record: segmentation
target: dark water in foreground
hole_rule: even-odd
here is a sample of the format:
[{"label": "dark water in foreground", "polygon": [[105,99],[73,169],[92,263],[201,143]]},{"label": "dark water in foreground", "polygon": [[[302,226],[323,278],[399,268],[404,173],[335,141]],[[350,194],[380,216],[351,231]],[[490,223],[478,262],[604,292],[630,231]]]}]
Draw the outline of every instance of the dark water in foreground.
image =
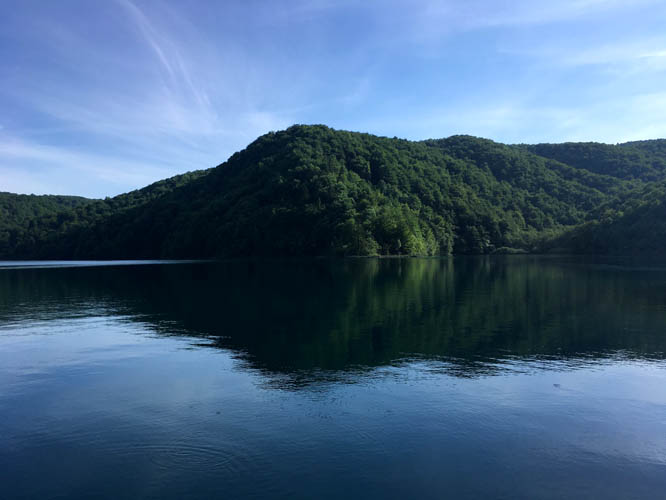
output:
[{"label": "dark water in foreground", "polygon": [[666,268],[630,265],[618,260],[583,262],[572,259],[511,256],[488,258],[206,263],[0,269],[0,498],[623,498],[660,498],[666,493]]}]

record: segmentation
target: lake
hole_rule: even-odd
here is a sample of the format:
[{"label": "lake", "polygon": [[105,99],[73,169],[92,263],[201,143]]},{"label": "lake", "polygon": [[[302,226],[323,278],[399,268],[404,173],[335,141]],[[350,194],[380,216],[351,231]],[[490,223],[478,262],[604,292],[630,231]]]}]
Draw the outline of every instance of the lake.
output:
[{"label": "lake", "polygon": [[5,498],[493,498],[657,498],[666,492],[666,265],[609,258],[498,256],[431,259],[372,259],[161,263],[0,263],[0,497]]}]

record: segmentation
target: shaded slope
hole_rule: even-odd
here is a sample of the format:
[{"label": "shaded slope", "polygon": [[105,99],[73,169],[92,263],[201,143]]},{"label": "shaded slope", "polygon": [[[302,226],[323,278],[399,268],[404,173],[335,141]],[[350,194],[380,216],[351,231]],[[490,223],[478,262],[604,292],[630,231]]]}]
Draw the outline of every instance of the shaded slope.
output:
[{"label": "shaded slope", "polygon": [[624,202],[615,207],[607,204],[600,207],[591,221],[571,229],[558,237],[546,242],[540,250],[573,253],[602,254],[634,255],[639,254],[666,254],[666,181],[647,185],[627,196]]},{"label": "shaded slope", "polygon": [[[207,173],[209,171],[197,171],[175,176],[152,184],[147,187],[104,200],[65,196],[41,196],[0,193],[0,258],[75,258],[74,254],[68,255],[66,249],[70,246],[72,236],[84,233],[86,228],[94,227],[115,216],[131,209],[140,207]],[[53,250],[56,245],[59,249],[56,255]]]},{"label": "shaded slope", "polygon": [[543,144],[519,146],[538,155],[558,161],[574,167],[598,174],[607,175],[626,180],[657,181],[666,179],[666,141],[655,140],[635,142],[618,145],[612,145],[597,143],[579,143]]},{"label": "shaded slope", "polygon": [[0,255],[7,255],[14,249],[33,245],[38,241],[54,231],[65,229],[74,219],[74,215],[77,210],[83,210],[95,201],[80,197],[49,195],[21,195],[9,193],[0,193]]}]

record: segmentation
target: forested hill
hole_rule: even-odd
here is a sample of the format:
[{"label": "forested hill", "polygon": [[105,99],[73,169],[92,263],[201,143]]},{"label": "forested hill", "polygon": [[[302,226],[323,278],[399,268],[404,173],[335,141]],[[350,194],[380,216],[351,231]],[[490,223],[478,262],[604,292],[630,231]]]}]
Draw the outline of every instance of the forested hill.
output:
[{"label": "forested hill", "polygon": [[[284,131],[266,134],[216,168],[188,173],[106,201],[77,198],[0,195],[0,258],[104,259],[109,258],[187,258],[256,256],[339,255],[436,255],[454,253],[472,254],[510,251],[659,252],[665,242],[663,217],[658,217],[666,191],[666,141],[645,141],[614,146],[594,143],[577,143],[510,146],[468,136],[417,142],[335,130],[322,126],[294,126]],[[639,222],[646,231],[639,243],[615,241],[619,238],[634,238],[635,233],[621,229]],[[605,238],[614,239],[605,246],[598,243]]]},{"label": "forested hill", "polygon": [[111,216],[135,207],[142,206],[209,172],[202,170],[180,175],[154,183],[144,188],[104,200],[88,199],[81,197],[49,195],[21,195],[9,193],[0,193],[0,258],[33,258],[37,256],[50,257],[49,251],[44,246],[57,243],[62,245],[74,233],[78,233],[106,220]]},{"label": "forested hill", "polygon": [[587,170],[595,173],[604,174],[626,180],[637,179],[644,181],[657,181],[666,178],[666,140],[654,140],[628,143],[617,145],[594,143],[541,144],[530,146],[525,146],[525,149],[543,157],[550,158],[577,168]]}]

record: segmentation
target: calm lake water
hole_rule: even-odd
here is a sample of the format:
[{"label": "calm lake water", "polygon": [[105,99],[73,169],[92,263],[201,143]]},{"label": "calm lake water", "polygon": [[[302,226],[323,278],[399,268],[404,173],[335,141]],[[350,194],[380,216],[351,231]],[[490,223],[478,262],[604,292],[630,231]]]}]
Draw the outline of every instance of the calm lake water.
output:
[{"label": "calm lake water", "polygon": [[487,258],[414,259],[101,265],[0,263],[0,498],[527,498],[663,498],[666,493],[666,267],[608,259],[507,256]]}]

